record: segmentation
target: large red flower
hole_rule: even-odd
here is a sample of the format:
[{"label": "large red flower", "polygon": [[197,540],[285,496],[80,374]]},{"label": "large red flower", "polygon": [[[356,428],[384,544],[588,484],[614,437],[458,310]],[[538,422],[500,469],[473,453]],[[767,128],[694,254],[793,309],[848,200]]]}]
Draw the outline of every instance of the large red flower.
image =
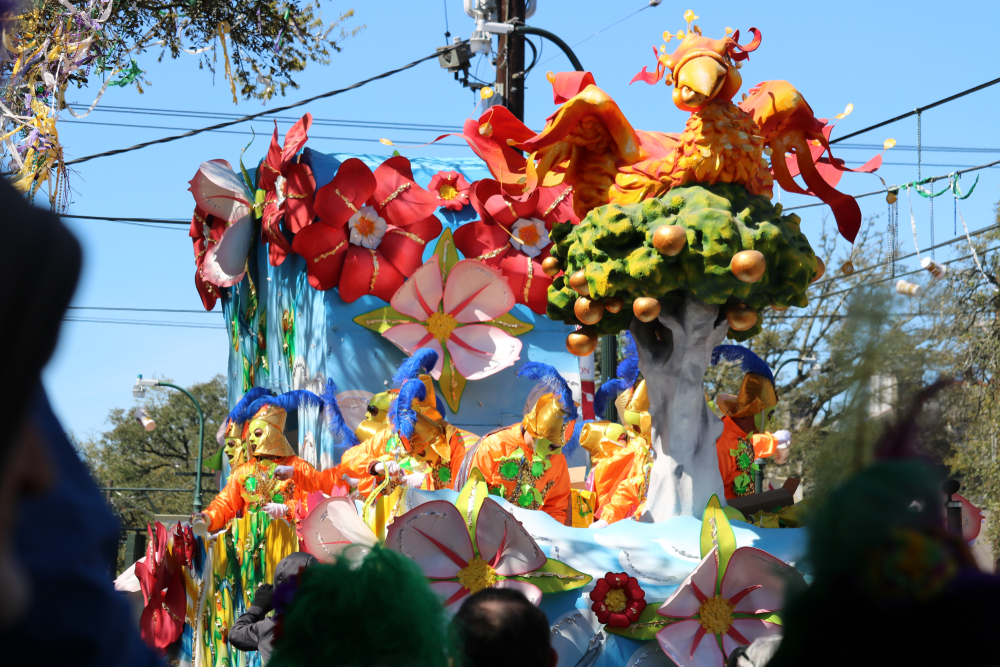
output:
[{"label": "large red flower", "polygon": [[279,146],[277,121],[267,156],[260,166],[260,175],[258,187],[266,192],[262,220],[262,233],[269,243],[269,261],[274,266],[280,265],[292,248],[280,229],[282,220],[286,228],[294,234],[309,224],[313,218],[313,200],[316,189],[315,179],[309,166],[294,162],[299,151],[308,139],[307,134],[312,122],[312,115],[307,113],[289,129],[285,136],[284,146]]},{"label": "large red flower", "polygon": [[192,239],[196,266],[195,281],[198,292],[204,307],[208,311],[212,311],[220,295],[220,289],[206,280],[203,271],[205,256],[209,246],[218,243],[227,226],[225,221],[208,214],[196,207],[193,216],[190,228],[189,235]]},{"label": "large red flower", "polygon": [[388,302],[402,284],[422,265],[422,256],[427,242],[437,237],[443,228],[433,212],[438,206],[437,196],[415,184],[409,161],[403,156],[393,156],[373,172],[360,160],[352,158],[345,161],[332,181],[317,190],[314,203],[317,220],[296,234],[291,248],[306,259],[308,280],[315,289],[326,290],[337,287],[344,302],[352,302],[369,293]]},{"label": "large red flower", "polygon": [[635,577],[630,577],[624,573],[609,573],[605,577],[597,581],[595,588],[590,592],[590,597],[593,602],[592,609],[596,614],[599,622],[612,627],[627,627],[637,620],[647,604],[644,599],[645,593],[639,585]]},{"label": "large red flower", "polygon": [[180,637],[185,621],[187,599],[180,567],[176,557],[168,551],[169,533],[161,523],[156,522],[155,528],[148,526],[149,540],[145,559],[135,565],[135,575],[139,581],[145,604],[140,620],[140,634],[146,644],[161,651]]},{"label": "large red flower", "polygon": [[440,171],[431,178],[428,189],[438,197],[439,206],[457,212],[469,204],[469,185],[462,174],[456,171]]},{"label": "large red flower", "polygon": [[544,315],[547,303],[547,290],[553,279],[542,271],[542,263],[549,255],[550,244],[548,234],[554,222],[580,222],[572,211],[572,192],[570,187],[565,185],[537,189],[527,197],[516,197],[504,191],[499,182],[492,179],[485,179],[473,183],[471,190],[471,203],[482,219],[460,226],[454,233],[456,246],[465,257],[479,260],[494,268],[500,269],[514,291],[517,302],[527,305],[534,312]]}]

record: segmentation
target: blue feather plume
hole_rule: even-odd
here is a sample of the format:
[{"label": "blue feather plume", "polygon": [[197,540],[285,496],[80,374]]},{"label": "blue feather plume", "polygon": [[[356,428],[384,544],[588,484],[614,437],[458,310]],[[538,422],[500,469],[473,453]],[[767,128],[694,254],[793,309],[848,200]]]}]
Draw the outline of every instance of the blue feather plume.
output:
[{"label": "blue feather plume", "polygon": [[613,402],[618,395],[630,388],[632,385],[622,378],[614,378],[603,383],[599,389],[595,392],[594,403],[596,413],[601,419],[605,420],[614,421],[615,417],[613,414],[609,415],[609,405],[613,405]]},{"label": "blue feather plume", "polygon": [[584,420],[578,419],[575,424],[572,436],[562,449],[562,453],[568,458],[580,447],[580,437],[584,423]]},{"label": "blue feather plume", "polygon": [[332,379],[328,379],[322,397],[325,407],[325,415],[327,428],[337,441],[341,447],[349,447],[359,444],[358,439],[347,425],[340,410],[336,399],[337,389],[336,385]]},{"label": "blue feather plume", "polygon": [[435,394],[436,406],[438,413],[443,416],[445,413],[445,405],[443,400],[439,395]]},{"label": "blue feather plume", "polygon": [[543,384],[548,391],[555,394],[558,402],[566,415],[566,421],[578,419],[577,409],[572,396],[572,392],[565,380],[553,366],[539,362],[527,362],[518,372],[518,377],[525,377]]},{"label": "blue feather plume", "polygon": [[757,355],[749,349],[738,345],[719,345],[712,350],[711,364],[715,365],[722,361],[739,362],[744,373],[756,374],[764,377],[774,384],[774,378],[772,372],[766,363]]},{"label": "blue feather plume", "polygon": [[392,387],[396,389],[400,388],[407,380],[415,379],[422,373],[429,373],[437,363],[438,355],[435,350],[428,348],[420,348],[415,351],[412,356],[402,362],[392,378]]},{"label": "blue feather plume", "polygon": [[253,387],[241,398],[230,412],[227,419],[237,423],[241,423],[246,421],[246,417],[241,415],[246,412],[249,406],[256,401],[271,394],[269,389],[262,387]]},{"label": "blue feather plume", "polygon": [[426,399],[426,387],[420,379],[410,379],[399,389],[399,394],[390,407],[388,415],[390,423],[400,435],[409,438],[413,436],[417,415],[412,406],[412,401],[416,399],[422,400]]},{"label": "blue feather plume", "polygon": [[618,365],[616,374],[618,378],[625,380],[629,387],[633,386],[638,379],[640,372],[638,364],[638,355],[635,341],[630,332],[626,332],[626,344],[624,356]]},{"label": "blue feather plume", "polygon": [[266,405],[273,405],[283,409],[287,412],[298,409],[301,405],[314,405],[320,407],[324,405],[323,398],[312,392],[307,390],[294,390],[275,396],[266,396],[255,401],[244,411],[238,416],[242,422],[250,418]]}]

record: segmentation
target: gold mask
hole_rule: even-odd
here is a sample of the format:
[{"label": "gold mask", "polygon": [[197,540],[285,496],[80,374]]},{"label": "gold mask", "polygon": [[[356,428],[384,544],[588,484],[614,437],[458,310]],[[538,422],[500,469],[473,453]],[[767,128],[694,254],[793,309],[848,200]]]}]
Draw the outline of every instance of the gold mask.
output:
[{"label": "gold mask", "polygon": [[261,408],[251,420],[248,426],[248,441],[249,455],[253,457],[264,456],[285,457],[294,455],[294,451],[283,435],[283,431],[287,418],[285,409],[269,404]]},{"label": "gold mask", "polygon": [[567,423],[565,419],[566,414],[558,403],[555,394],[549,393],[539,397],[531,411],[523,418],[522,425],[529,434],[535,439],[544,439],[558,446],[564,445],[571,436],[574,425],[573,420]]},{"label": "gold mask", "polygon": [[646,383],[643,378],[633,387],[621,393],[616,400],[615,404],[623,421],[648,440],[651,436],[651,415],[649,411],[649,402]]},{"label": "gold mask", "polygon": [[725,394],[719,394],[716,398],[717,406],[723,414],[733,418],[740,418],[760,413],[775,407],[778,401],[773,384],[766,378],[757,374],[749,373],[744,376],[737,396]]},{"label": "gold mask", "polygon": [[604,421],[595,421],[584,424],[581,430],[580,441],[581,446],[590,453],[592,465],[596,465],[601,461],[611,456],[623,446],[619,439],[623,433],[629,436],[625,428],[616,422]]},{"label": "gold mask", "polygon": [[416,455],[426,455],[428,449],[438,450],[444,439],[445,428],[439,423],[434,421],[425,415],[418,412],[416,416],[416,421],[413,436],[409,438],[408,446],[411,452]]},{"label": "gold mask", "polygon": [[225,443],[224,452],[228,459],[231,471],[247,461],[244,445],[244,440],[243,435],[244,425],[230,420],[225,435]]}]

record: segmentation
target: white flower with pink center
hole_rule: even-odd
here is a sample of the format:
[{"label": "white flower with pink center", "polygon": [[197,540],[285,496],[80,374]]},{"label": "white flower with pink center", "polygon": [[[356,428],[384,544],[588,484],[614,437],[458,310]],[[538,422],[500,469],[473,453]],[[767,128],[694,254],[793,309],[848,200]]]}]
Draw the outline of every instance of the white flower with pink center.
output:
[{"label": "white flower with pink center", "polygon": [[533,258],[541,254],[542,250],[551,243],[548,231],[543,220],[532,218],[523,218],[516,221],[512,226],[512,235],[511,244],[526,255]]}]

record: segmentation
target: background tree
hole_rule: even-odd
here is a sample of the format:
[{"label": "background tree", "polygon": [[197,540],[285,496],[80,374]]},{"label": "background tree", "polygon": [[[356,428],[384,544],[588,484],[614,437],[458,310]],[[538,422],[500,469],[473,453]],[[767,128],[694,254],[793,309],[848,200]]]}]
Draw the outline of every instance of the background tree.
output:
[{"label": "background tree", "polygon": [[[56,128],[59,112],[67,107],[65,97],[70,86],[92,90],[95,106],[109,86],[133,86],[141,93],[150,84],[138,60],[141,54],[158,50],[158,58],[194,55],[200,67],[227,78],[235,104],[238,96],[265,100],[299,86],[293,77],[310,63],[329,64],[332,53],[341,51],[341,44],[364,26],[347,26],[354,13],[351,8],[330,21],[324,21],[319,0],[25,0],[18,11],[2,11],[17,0],[0,3],[0,21],[6,23],[0,70],[7,84],[0,96],[6,106],[0,116],[9,171],[18,173],[13,183],[31,196],[47,181],[50,203],[58,209],[68,204],[67,172]],[[90,109],[69,111],[78,118],[88,114]]]},{"label": "background tree", "polygon": [[[132,417],[132,408],[115,408],[107,415],[111,428],[96,438],[78,442],[78,447],[99,487],[191,488],[190,492],[176,492],[108,491],[109,504],[125,527],[141,527],[152,521],[154,514],[189,514],[192,510],[194,478],[191,474],[178,475],[174,473],[195,473],[198,452],[198,414],[188,398],[178,391],[167,388],[152,388],[144,405],[158,426],[149,433]],[[228,413],[225,379],[220,375],[205,383],[197,384],[187,388],[201,404],[205,418],[204,456],[207,461],[219,448],[215,434]],[[218,491],[211,470],[202,472],[202,500],[206,506]]]}]

